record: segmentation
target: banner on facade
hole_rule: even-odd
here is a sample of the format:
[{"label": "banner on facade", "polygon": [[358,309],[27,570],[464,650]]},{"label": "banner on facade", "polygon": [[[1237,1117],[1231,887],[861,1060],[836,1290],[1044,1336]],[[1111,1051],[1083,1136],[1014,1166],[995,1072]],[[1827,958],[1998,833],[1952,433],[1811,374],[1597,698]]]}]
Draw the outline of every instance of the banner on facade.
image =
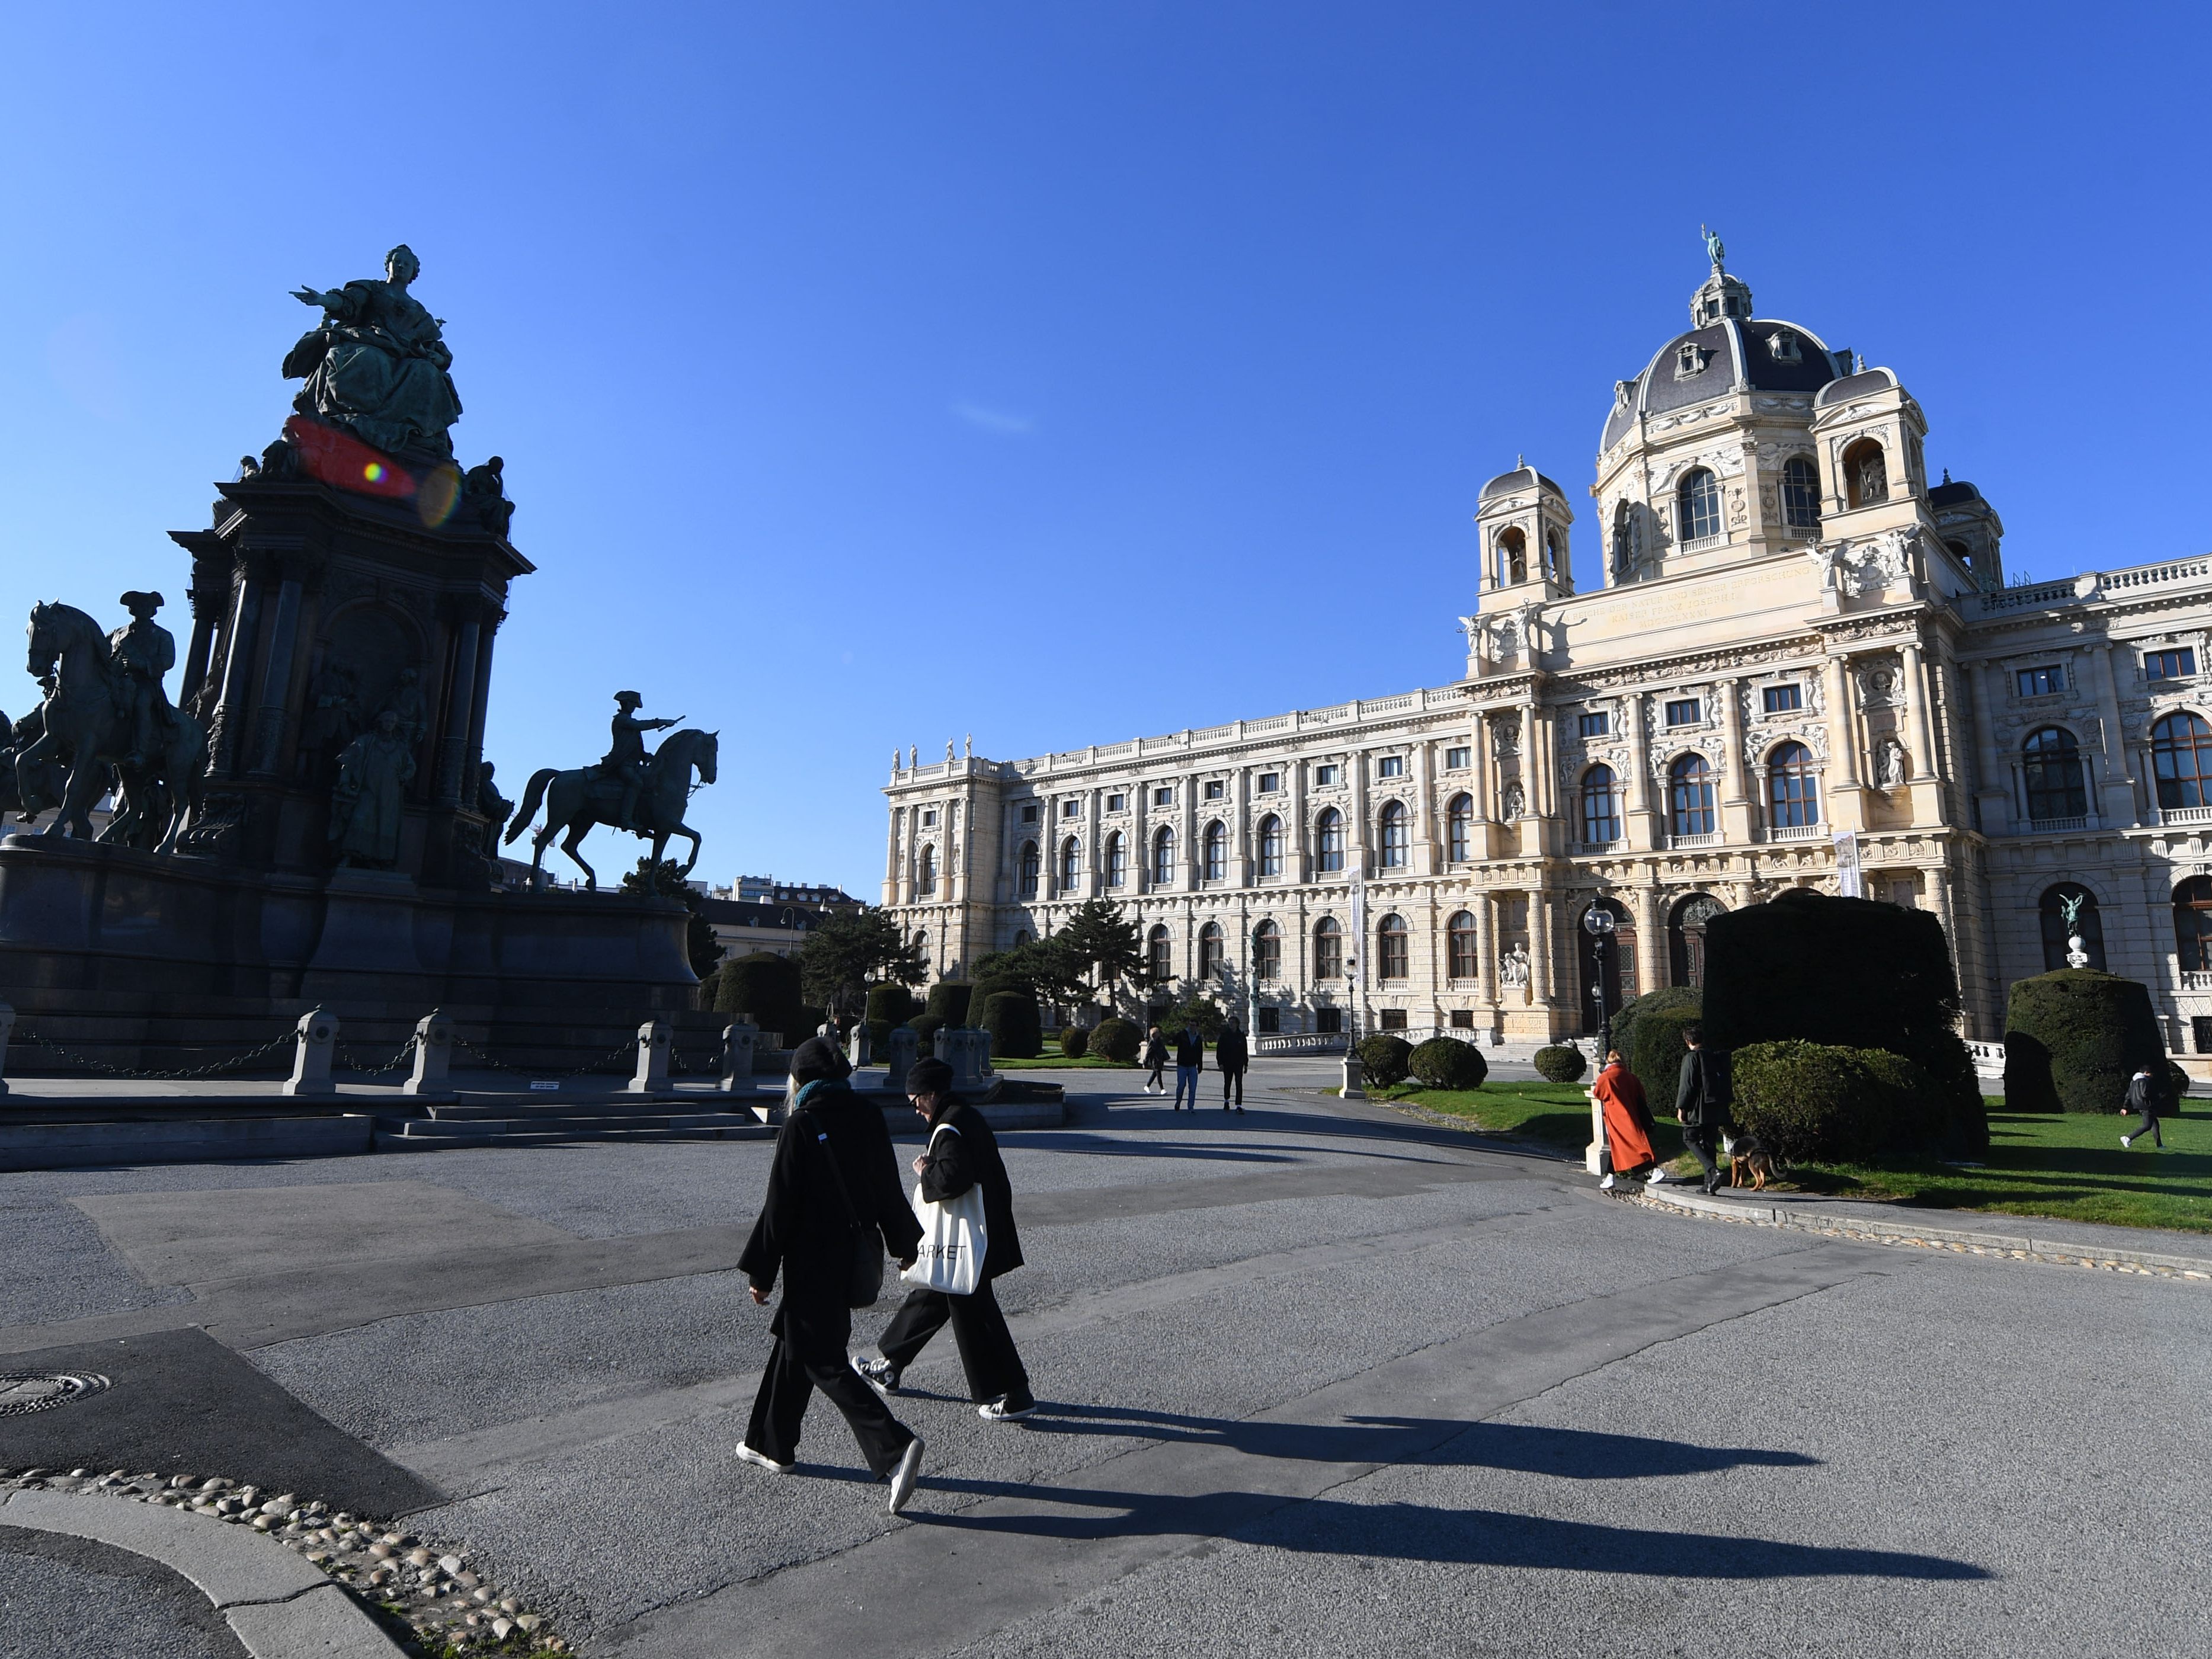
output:
[{"label": "banner on facade", "polygon": [[1845,831],[1834,835],[1833,841],[1839,893],[1843,896],[1864,897],[1863,876],[1856,831]]}]

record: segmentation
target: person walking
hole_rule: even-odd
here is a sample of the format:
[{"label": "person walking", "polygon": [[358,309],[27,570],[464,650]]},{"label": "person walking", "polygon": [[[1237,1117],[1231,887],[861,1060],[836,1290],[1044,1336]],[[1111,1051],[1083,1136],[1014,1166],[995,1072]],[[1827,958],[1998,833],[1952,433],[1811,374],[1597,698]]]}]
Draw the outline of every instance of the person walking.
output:
[{"label": "person walking", "polygon": [[1199,1079],[1203,1063],[1205,1043],[1202,1035],[1193,1024],[1187,1022],[1174,1039],[1177,1079],[1174,1109],[1182,1110],[1187,1093],[1190,1109],[1195,1110],[1198,1105]]},{"label": "person walking", "polygon": [[[1708,1196],[1716,1191],[1720,1177],[1716,1155],[1717,1139],[1731,1096],[1724,1056],[1704,1048],[1701,1025],[1693,1023],[1685,1026],[1682,1033],[1686,1049],[1680,1075],[1675,1113],[1686,1145],[1696,1156],[1704,1171],[1703,1186]],[[1659,1184],[1666,1179],[1663,1170],[1655,1167],[1650,1183]]]},{"label": "person walking", "polygon": [[1151,1069],[1145,1092],[1161,1094],[1167,1093],[1163,1073],[1169,1057],[1169,1049],[1159,1026],[1156,1024],[1150,1026],[1141,1057],[1143,1063]]},{"label": "person walking", "polygon": [[818,1388],[846,1418],[872,1475],[890,1484],[889,1512],[899,1514],[913,1493],[925,1446],[852,1371],[847,1358],[851,1333],[849,1296],[858,1241],[872,1233],[902,1267],[913,1262],[923,1232],[902,1192],[895,1155],[879,1105],[856,1096],[845,1081],[851,1071],[836,1044],[816,1036],[794,1050],[790,1072],[799,1086],[777,1138],[765,1198],[739,1261],[755,1304],[765,1304],[781,1273],[784,1292],[770,1328],[775,1339],[738,1458],[778,1474],[791,1471],[810,1395]]},{"label": "person walking", "polygon": [[1024,1418],[1036,1407],[1028,1377],[993,1289],[994,1279],[1024,1265],[1012,1204],[1011,1186],[995,1138],[981,1114],[951,1092],[952,1069],[943,1061],[929,1058],[917,1063],[906,1076],[906,1092],[931,1129],[927,1150],[913,1162],[925,1201],[946,1203],[980,1186],[984,1206],[985,1257],[976,1290],[963,1297],[920,1286],[912,1291],[884,1333],[875,1360],[854,1356],[851,1369],[886,1398],[897,1392],[902,1374],[949,1320],[972,1398],[987,1421]]},{"label": "person walking", "polygon": [[1657,1179],[1657,1165],[1651,1139],[1653,1124],[1643,1085],[1626,1066],[1617,1048],[1607,1052],[1605,1065],[1592,1089],[1600,1103],[1608,1164],[1600,1183],[1601,1190],[1613,1190],[1619,1175],[1636,1176],[1650,1170],[1652,1178]]},{"label": "person walking", "polygon": [[[1248,1044],[1239,1022],[1231,1018],[1216,1040],[1215,1051],[1217,1066],[1222,1074],[1224,1085],[1224,1110],[1243,1115],[1242,1096],[1243,1076],[1249,1064]],[[1235,1103],[1231,1103],[1233,1091]]]},{"label": "person walking", "polygon": [[2148,1133],[2158,1151],[2164,1149],[2159,1121],[2166,1103],[2166,1091],[2161,1083],[2148,1068],[2139,1069],[2131,1079],[2125,1096],[2124,1111],[2140,1113],[2142,1120],[2132,1132],[2121,1133],[2120,1143],[2124,1150],[2130,1147],[2133,1141]]}]

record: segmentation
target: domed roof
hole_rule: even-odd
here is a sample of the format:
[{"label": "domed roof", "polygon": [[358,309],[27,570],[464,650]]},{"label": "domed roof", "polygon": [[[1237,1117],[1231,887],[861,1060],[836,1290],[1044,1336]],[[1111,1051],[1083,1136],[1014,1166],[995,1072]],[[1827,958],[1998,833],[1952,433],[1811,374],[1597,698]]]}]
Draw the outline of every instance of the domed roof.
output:
[{"label": "domed roof", "polygon": [[1617,385],[1615,404],[1606,422],[1600,446],[1602,453],[1633,428],[1639,414],[1654,414],[1705,402],[1741,390],[1816,392],[1836,378],[1836,363],[1824,341],[1804,326],[1779,319],[1729,318],[1677,335],[1661,348],[1638,377]]},{"label": "domed roof", "polygon": [[1479,501],[1486,501],[1495,497],[1532,488],[1547,489],[1564,498],[1565,493],[1556,483],[1526,465],[1495,477],[1484,485],[1480,493]]},{"label": "domed roof", "polygon": [[1852,398],[1896,388],[1899,383],[1893,373],[1885,368],[1875,368],[1841,376],[1822,389],[1815,405],[1824,407],[1849,401]]}]

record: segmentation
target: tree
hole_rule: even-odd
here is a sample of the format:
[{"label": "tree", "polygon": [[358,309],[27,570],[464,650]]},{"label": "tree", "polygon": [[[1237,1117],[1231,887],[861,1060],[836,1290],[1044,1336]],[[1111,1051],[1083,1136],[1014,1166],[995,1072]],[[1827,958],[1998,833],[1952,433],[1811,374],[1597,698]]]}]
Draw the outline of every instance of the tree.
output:
[{"label": "tree", "polygon": [[688,960],[694,974],[702,980],[707,979],[726,952],[716,941],[712,927],[701,914],[702,895],[688,884],[682,866],[671,859],[656,864],[648,857],[641,857],[635,870],[623,876],[620,885],[624,891],[676,897],[684,902],[688,913],[686,944]]},{"label": "tree", "polygon": [[870,982],[918,983],[927,977],[928,968],[917,946],[903,938],[898,924],[881,909],[831,915],[808,933],[798,955],[804,993],[808,1000],[837,1013],[859,1006]]},{"label": "tree", "polygon": [[1119,906],[1109,899],[1095,898],[1081,905],[1053,937],[1053,941],[1086,978],[1108,993],[1120,981],[1127,979],[1133,986],[1142,983],[1147,966],[1139,929],[1135,922],[1123,918]]},{"label": "tree", "polygon": [[1077,960],[1064,943],[1065,933],[1050,939],[1024,942],[1006,951],[987,954],[975,963],[975,982],[1000,989],[1014,988],[1025,991],[1040,1005],[1085,1000],[1090,991],[1086,964]]}]

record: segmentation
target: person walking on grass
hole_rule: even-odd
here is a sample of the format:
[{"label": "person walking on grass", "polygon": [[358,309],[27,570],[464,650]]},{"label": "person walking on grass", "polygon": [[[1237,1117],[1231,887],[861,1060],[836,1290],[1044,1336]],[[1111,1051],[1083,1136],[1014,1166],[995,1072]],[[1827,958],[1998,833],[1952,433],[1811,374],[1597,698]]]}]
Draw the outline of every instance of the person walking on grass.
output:
[{"label": "person walking on grass", "polygon": [[[1720,1172],[1716,1157],[1717,1140],[1731,1097],[1724,1055],[1705,1048],[1700,1024],[1686,1024],[1682,1033],[1686,1049],[1680,1071],[1675,1113],[1686,1146],[1695,1154],[1704,1171],[1703,1189],[1710,1195],[1718,1188]],[[1666,1180],[1664,1170],[1655,1166],[1650,1183],[1659,1184]]]},{"label": "person walking on grass", "polygon": [[1592,1088],[1601,1104],[1608,1164],[1600,1184],[1602,1190],[1613,1190],[1619,1175],[1632,1176],[1650,1171],[1650,1179],[1659,1180],[1660,1175],[1652,1142],[1653,1122],[1642,1083],[1626,1066],[1617,1048],[1607,1052],[1605,1066]]},{"label": "person walking on grass", "polygon": [[1243,1077],[1249,1063],[1248,1044],[1239,1021],[1231,1018],[1215,1042],[1216,1064],[1222,1075],[1224,1088],[1223,1109],[1243,1115],[1242,1097]]},{"label": "person walking on grass", "polygon": [[1150,1026],[1141,1057],[1142,1063],[1151,1069],[1144,1091],[1148,1093],[1164,1094],[1166,1091],[1163,1074],[1169,1058],[1169,1049],[1159,1026],[1156,1024]]},{"label": "person walking on grass", "polygon": [[764,1200],[739,1261],[755,1304],[765,1304],[781,1274],[784,1293],[770,1328],[775,1339],[738,1458],[777,1474],[791,1471],[812,1390],[819,1389],[845,1417],[874,1478],[890,1482],[889,1510],[899,1514],[914,1491],[925,1447],[847,1364],[856,1236],[872,1233],[902,1267],[914,1262],[923,1231],[902,1192],[896,1157],[879,1105],[856,1096],[845,1081],[851,1071],[836,1045],[817,1036],[793,1052],[790,1073],[799,1086],[777,1139]]},{"label": "person walking on grass", "polygon": [[2139,1069],[2131,1079],[2125,1096],[2124,1111],[2139,1113],[2142,1119],[2134,1131],[2121,1133],[2120,1143],[2124,1150],[2130,1147],[2134,1140],[2148,1134],[2158,1150],[2164,1148],[2159,1121],[2166,1104],[2164,1085],[2148,1068]]},{"label": "person walking on grass", "polygon": [[985,1252],[980,1282],[973,1293],[961,1297],[921,1286],[912,1291],[883,1334],[877,1358],[852,1358],[852,1370],[886,1398],[897,1392],[901,1376],[937,1332],[951,1322],[972,1399],[987,1421],[1018,1419],[1036,1408],[1030,1382],[993,1290],[994,1279],[1024,1265],[1012,1204],[1011,1186],[994,1135],[980,1112],[951,1092],[952,1069],[942,1060],[920,1060],[907,1074],[906,1092],[931,1129],[928,1149],[912,1162],[925,1201],[950,1202],[978,1186],[983,1194]]},{"label": "person walking on grass", "polygon": [[1187,1093],[1190,1109],[1196,1110],[1198,1103],[1199,1080],[1204,1060],[1205,1040],[1194,1024],[1187,1021],[1174,1040],[1177,1079],[1174,1109],[1182,1109]]}]

